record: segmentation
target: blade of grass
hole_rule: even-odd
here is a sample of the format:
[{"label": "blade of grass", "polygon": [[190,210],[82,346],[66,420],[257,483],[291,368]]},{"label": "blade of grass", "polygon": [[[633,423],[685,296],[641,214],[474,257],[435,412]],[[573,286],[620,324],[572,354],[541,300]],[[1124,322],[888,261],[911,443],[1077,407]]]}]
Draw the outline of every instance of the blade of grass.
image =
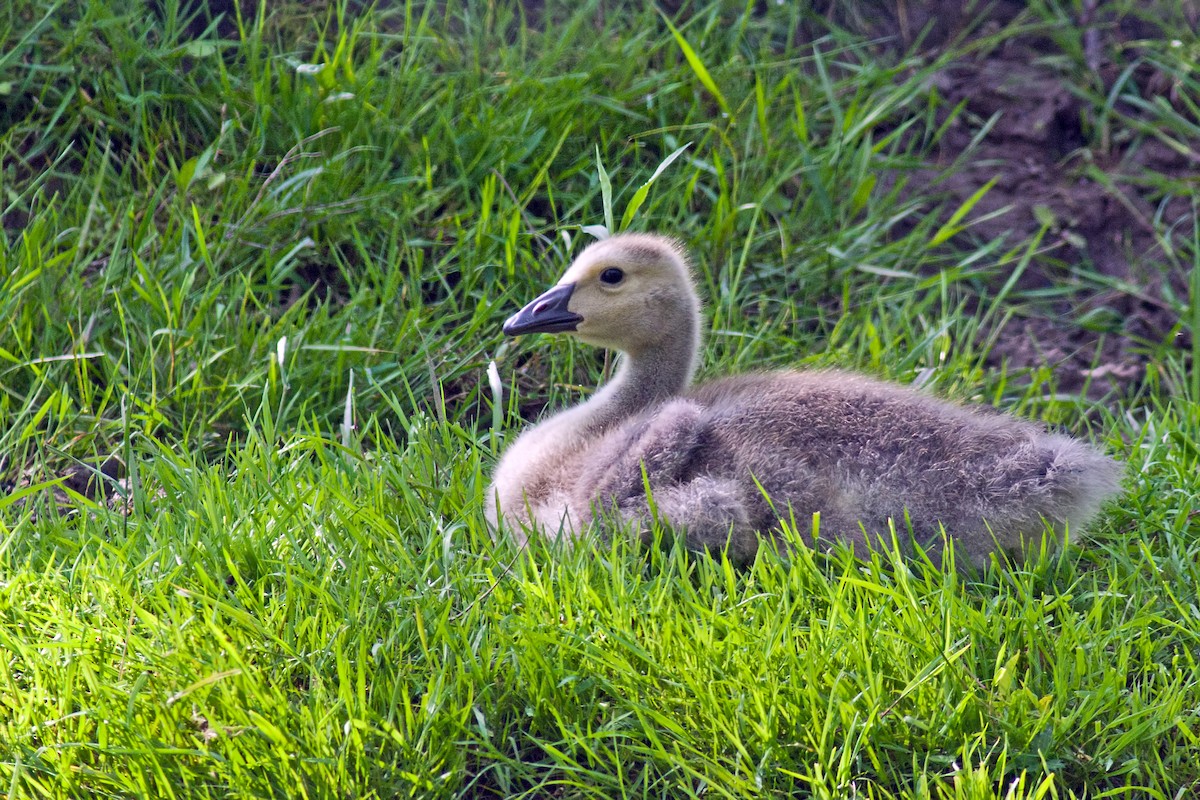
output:
[{"label": "blade of grass", "polygon": [[730,108],[719,88],[702,60],[691,45],[664,13],[662,17],[689,66],[705,88],[716,101],[725,116],[730,116]]}]

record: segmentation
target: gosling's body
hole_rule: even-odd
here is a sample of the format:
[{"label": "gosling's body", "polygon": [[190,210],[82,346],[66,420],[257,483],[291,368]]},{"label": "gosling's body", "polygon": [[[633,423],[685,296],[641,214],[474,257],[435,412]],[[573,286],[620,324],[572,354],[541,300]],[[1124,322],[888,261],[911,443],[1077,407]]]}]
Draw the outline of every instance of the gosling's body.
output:
[{"label": "gosling's body", "polygon": [[901,386],[843,372],[758,372],[690,386],[699,342],[699,307],[683,253],[673,241],[650,235],[623,235],[596,243],[580,254],[557,286],[507,321],[506,332],[571,331],[584,341],[621,350],[626,357],[616,377],[589,400],[523,432],[500,460],[488,498],[488,517],[495,525],[501,515],[515,536],[535,528],[547,535],[581,535],[600,519],[632,524],[645,535],[650,531],[652,514],[644,486],[649,483],[654,511],[695,549],[725,549],[734,561],[752,559],[760,539],[791,518],[806,532],[814,513],[820,514],[819,544],[848,543],[860,552],[894,527],[905,538],[910,525],[916,541],[938,559],[942,527],[955,542],[959,560],[982,565],[996,548],[1015,550],[1042,537],[1046,520],[1057,532],[1083,527],[1119,485],[1120,466],[1091,446],[1008,415],[971,409]]}]

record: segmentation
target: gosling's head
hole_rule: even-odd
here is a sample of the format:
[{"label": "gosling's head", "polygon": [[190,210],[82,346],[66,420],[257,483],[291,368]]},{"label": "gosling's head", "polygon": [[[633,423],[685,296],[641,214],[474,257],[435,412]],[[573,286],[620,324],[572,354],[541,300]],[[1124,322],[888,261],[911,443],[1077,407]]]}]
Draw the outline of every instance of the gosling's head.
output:
[{"label": "gosling's head", "polygon": [[672,338],[686,337],[690,345],[697,337],[699,302],[692,284],[688,261],[679,243],[672,239],[648,234],[622,234],[591,244],[577,257],[554,287],[537,298],[504,322],[503,331],[508,335],[538,332],[569,332],[591,345],[615,349],[635,356]]}]

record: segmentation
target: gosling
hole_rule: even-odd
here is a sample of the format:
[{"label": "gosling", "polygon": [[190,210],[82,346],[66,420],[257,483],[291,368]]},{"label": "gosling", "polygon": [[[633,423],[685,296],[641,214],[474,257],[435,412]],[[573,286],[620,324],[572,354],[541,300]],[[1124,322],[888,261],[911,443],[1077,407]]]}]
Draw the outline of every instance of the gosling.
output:
[{"label": "gosling", "polygon": [[953,538],[957,563],[983,567],[995,550],[1019,552],[1053,530],[1057,538],[1080,531],[1118,489],[1122,471],[1116,462],[1090,445],[1005,414],[968,408],[906,387],[840,371],[783,371],[745,374],[692,385],[701,339],[701,311],[688,260],[679,242],[658,235],[622,234],[591,244],[574,261],[556,285],[509,318],[502,327],[505,335],[566,332],[586,343],[624,354],[616,376],[586,401],[525,430],[502,455],[486,499],[486,516],[495,529],[502,525],[522,543],[531,532],[575,538],[617,522],[649,542],[656,518],[694,550],[724,551],[735,564],[753,560],[763,536],[779,539],[781,522],[813,523],[813,542],[824,550],[845,542],[861,557],[871,544],[891,541],[892,530],[940,564],[945,537]]}]

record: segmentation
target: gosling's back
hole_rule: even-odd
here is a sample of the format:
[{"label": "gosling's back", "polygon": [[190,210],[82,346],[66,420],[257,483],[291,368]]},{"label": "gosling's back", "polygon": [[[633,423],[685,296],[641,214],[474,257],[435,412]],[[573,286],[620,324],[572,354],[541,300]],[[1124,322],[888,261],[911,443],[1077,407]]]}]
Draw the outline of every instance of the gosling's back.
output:
[{"label": "gosling's back", "polygon": [[[906,387],[839,372],[783,372],[735,376],[694,387],[679,399],[657,406],[608,434],[603,448],[589,459],[614,465],[584,473],[576,488],[577,502],[609,506],[630,515],[645,499],[640,465],[644,463],[654,499],[666,518],[688,517],[688,540],[719,547],[732,536],[731,551],[753,554],[756,531],[767,531],[792,516],[803,526],[818,512],[822,542],[847,541],[857,548],[894,528],[904,536],[909,526],[921,546],[938,551],[942,526],[955,540],[962,558],[981,564],[995,548],[1013,549],[1042,535],[1045,520],[1059,532],[1085,525],[1119,483],[1120,466],[1094,448],[1006,414],[961,406]],[[718,507],[709,531],[696,508]]]}]

